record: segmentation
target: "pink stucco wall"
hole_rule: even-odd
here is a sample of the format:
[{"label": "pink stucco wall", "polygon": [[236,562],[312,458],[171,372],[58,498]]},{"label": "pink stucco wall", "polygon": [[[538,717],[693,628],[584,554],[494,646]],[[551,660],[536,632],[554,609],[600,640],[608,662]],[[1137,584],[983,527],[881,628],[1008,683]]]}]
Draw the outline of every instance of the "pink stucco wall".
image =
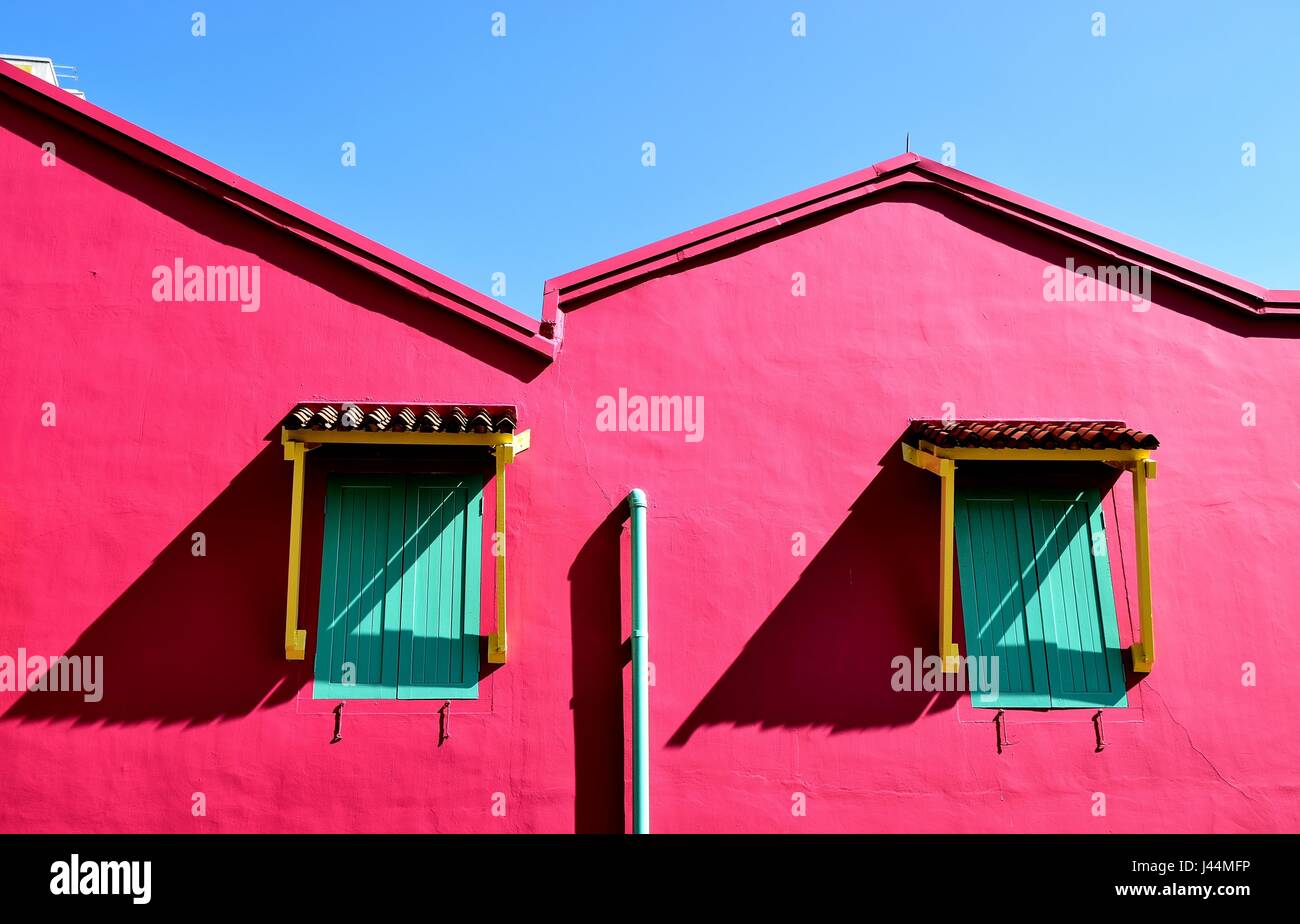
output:
[{"label": "pink stucco wall", "polygon": [[[1296,387],[1300,324],[1247,317],[1158,280],[1153,307],[1043,301],[1043,266],[1097,258],[938,190],[904,187],[613,292],[564,316],[562,349],[553,363],[8,101],[0,103],[0,363],[6,384],[0,458],[0,651],[103,655],[105,697],[0,693],[0,831],[618,831],[627,826],[626,490],[638,485],[650,496],[652,808],[655,831],[1288,831],[1300,829],[1295,658],[1300,632],[1293,561],[1300,559],[1300,403]],[[439,747],[437,715],[345,713],[343,742],[332,745],[333,715],[309,698],[315,609],[307,608],[308,662],[285,662],[282,646],[290,470],[269,435],[294,402],[310,398],[515,403],[534,443],[509,472],[511,661],[484,678],[479,701],[454,703],[449,741]],[[940,416],[949,402],[960,416],[1121,418],[1161,437],[1150,513],[1159,664],[1130,688],[1130,709],[1107,714],[1107,749],[1097,754],[1088,712],[1011,716],[1011,748],[997,754],[993,727],[960,696],[892,692],[890,659],[920,646],[933,653],[937,630],[937,481],[902,464],[897,444],[909,417]],[[260,264],[262,308],[153,302],[150,269],[180,256],[189,264]],[[623,387],[632,393],[704,396],[704,438],[598,430],[595,402]],[[1127,475],[1107,499],[1122,642],[1130,641],[1137,616]],[[59,166],[41,166],[40,143],[57,142]],[[206,533],[207,557],[191,556],[193,532]],[[807,296],[791,296],[792,273],[806,274]],[[43,403],[56,403],[57,426],[41,426]],[[1242,686],[1242,663],[1256,664],[1258,685]],[[794,533],[807,535],[807,556],[792,555]],[[1256,406],[1257,425],[1242,426],[1243,402]],[[193,793],[205,793],[207,815],[192,815]],[[794,793],[806,795],[807,815],[791,814]],[[1107,815],[1093,816],[1095,792],[1107,795]]]}]

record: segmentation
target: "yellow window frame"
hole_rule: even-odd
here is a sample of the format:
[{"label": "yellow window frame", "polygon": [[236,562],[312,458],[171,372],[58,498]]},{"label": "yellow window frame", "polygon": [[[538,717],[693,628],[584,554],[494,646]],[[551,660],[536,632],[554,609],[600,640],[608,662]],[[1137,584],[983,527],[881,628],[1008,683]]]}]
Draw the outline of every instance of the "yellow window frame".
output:
[{"label": "yellow window frame", "polygon": [[918,441],[917,446],[902,443],[903,458],[907,463],[937,475],[941,482],[940,539],[940,650],[944,673],[956,673],[960,666],[959,648],[953,639],[952,610],[954,560],[954,501],[957,464],[963,461],[1053,461],[1058,462],[1099,461],[1130,472],[1132,480],[1136,544],[1140,637],[1130,648],[1133,668],[1138,673],[1149,673],[1154,667],[1154,638],[1148,538],[1147,482],[1156,477],[1157,467],[1150,450],[1090,449],[1026,449],[940,448],[927,441]]},{"label": "yellow window frame", "polygon": [[429,433],[413,431],[396,433],[359,430],[322,431],[281,428],[281,438],[285,460],[293,463],[289,556],[285,624],[285,655],[288,660],[305,660],[306,630],[299,627],[303,513],[307,452],[324,444],[358,444],[400,446],[432,446],[489,447],[495,459],[496,516],[493,548],[495,567],[497,630],[489,636],[487,658],[490,663],[505,664],[507,651],[506,561],[505,543],[506,527],[506,486],[505,467],[513,462],[516,456],[530,448],[530,430],[513,433]]}]

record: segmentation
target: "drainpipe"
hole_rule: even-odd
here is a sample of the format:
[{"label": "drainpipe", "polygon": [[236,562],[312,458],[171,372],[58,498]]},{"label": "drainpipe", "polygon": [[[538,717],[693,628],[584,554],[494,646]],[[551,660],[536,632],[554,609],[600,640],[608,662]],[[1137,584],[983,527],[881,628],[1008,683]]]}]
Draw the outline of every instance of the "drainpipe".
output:
[{"label": "drainpipe", "polygon": [[648,643],[646,626],[648,611],[646,526],[646,494],[640,489],[632,489],[627,498],[631,520],[632,609],[631,648],[633,719],[633,834],[649,834],[649,719],[647,657]]}]

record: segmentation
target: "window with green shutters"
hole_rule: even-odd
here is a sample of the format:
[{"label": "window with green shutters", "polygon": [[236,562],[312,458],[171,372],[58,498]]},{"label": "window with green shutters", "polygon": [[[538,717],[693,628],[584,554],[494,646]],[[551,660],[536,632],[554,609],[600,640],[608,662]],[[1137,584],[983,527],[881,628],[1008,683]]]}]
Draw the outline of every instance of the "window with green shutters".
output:
[{"label": "window with green shutters", "polygon": [[998,658],[997,693],[972,688],[972,703],[979,708],[1119,707],[1127,704],[1117,624],[1099,495],[1096,490],[980,490],[958,491],[955,515],[957,554],[968,657]]},{"label": "window with green shutters", "polygon": [[390,475],[334,475],[327,485],[314,692],[316,698],[380,699],[474,698],[478,685],[482,502],[482,482],[470,476]]}]

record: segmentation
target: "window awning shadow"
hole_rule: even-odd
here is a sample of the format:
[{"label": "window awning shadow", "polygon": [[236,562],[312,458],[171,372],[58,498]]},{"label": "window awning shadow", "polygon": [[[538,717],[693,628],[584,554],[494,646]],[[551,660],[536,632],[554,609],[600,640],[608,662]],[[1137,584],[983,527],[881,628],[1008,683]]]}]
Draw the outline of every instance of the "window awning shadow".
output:
[{"label": "window awning shadow", "polygon": [[[286,662],[281,645],[289,517],[289,470],[278,443],[263,448],[214,500],[167,544],[148,567],[64,652],[31,650],[27,654],[103,657],[102,699],[88,703],[81,692],[27,691],[0,717],[0,722],[69,722],[75,724],[155,724],[190,726],[243,717],[257,710],[290,702],[310,679],[310,662]],[[194,532],[205,533],[206,556],[193,555]]]},{"label": "window awning shadow", "polygon": [[933,482],[903,462],[897,442],[880,459],[881,468],[850,508],[847,517],[813,556],[799,579],[741,650],[736,658],[667,742],[670,747],[684,747],[698,730],[712,726],[757,726],[763,728],[825,728],[834,733],[910,724],[929,711],[953,708],[960,692],[895,691],[891,685],[895,656],[937,655],[939,598],[937,589],[938,499]]}]

